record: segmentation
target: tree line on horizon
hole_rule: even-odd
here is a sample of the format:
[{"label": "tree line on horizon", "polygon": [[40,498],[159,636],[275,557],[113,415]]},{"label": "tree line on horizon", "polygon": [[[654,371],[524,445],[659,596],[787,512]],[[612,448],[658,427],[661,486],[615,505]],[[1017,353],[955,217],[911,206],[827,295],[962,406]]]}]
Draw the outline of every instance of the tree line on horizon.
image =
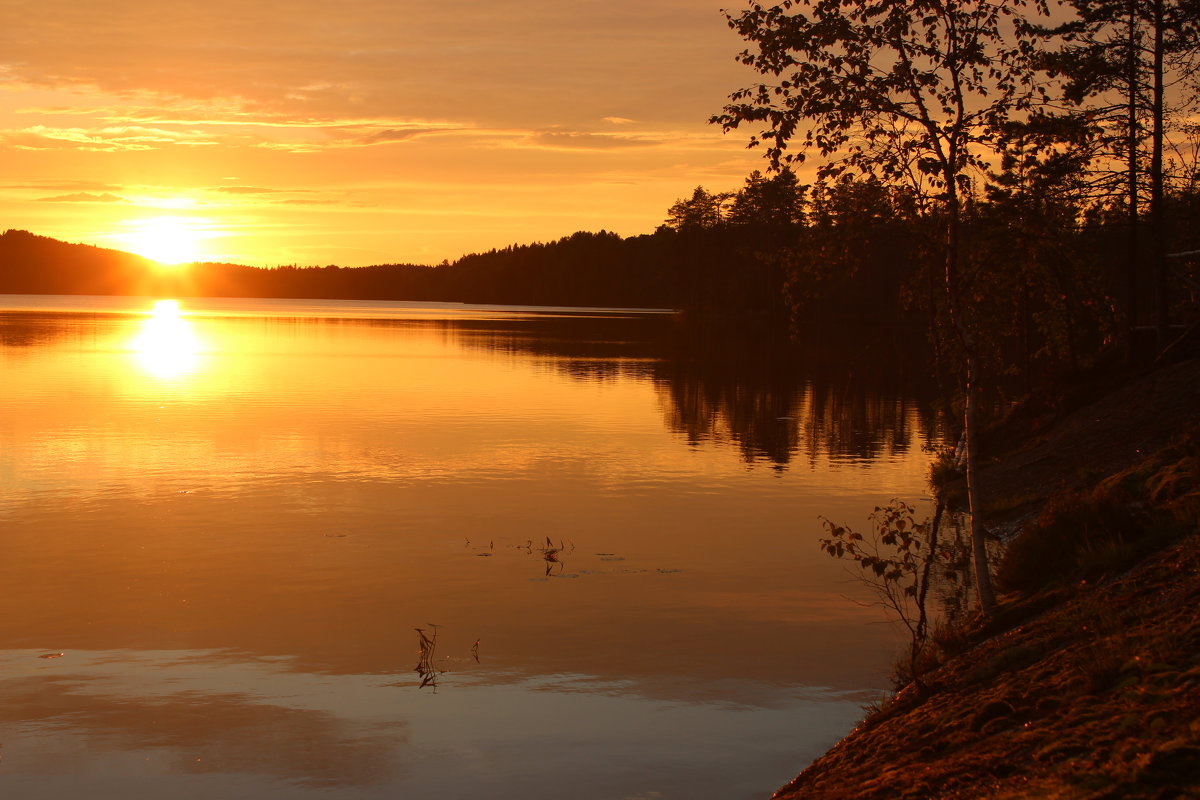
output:
[{"label": "tree line on horizon", "polygon": [[[225,263],[197,263],[164,270],[147,258],[94,246],[70,244],[21,230],[0,233],[0,292],[36,294],[174,294],[182,296],[226,296],[437,301],[500,304],[676,309],[704,318],[751,321],[786,336],[789,316],[781,266],[771,255],[797,244],[809,217],[808,190],[789,169],[769,177],[754,171],[741,190],[711,195],[702,187],[665,211],[665,220],[653,234],[624,237],[610,231],[580,231],[554,241],[517,244],[466,255],[441,265],[387,264],[359,267],[289,265],[267,268]],[[848,296],[832,316],[877,321],[887,308],[895,307],[894,297],[875,303],[864,285],[853,304]]]}]

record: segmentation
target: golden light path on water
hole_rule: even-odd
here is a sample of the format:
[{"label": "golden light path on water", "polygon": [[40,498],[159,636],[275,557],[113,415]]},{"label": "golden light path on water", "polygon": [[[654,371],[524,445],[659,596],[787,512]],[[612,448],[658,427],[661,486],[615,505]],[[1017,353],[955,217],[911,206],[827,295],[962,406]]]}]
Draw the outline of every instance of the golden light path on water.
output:
[{"label": "golden light path on water", "polygon": [[186,319],[177,300],[158,300],[154,305],[147,318],[130,344],[131,351],[143,371],[153,377],[165,380],[177,379],[195,373],[201,364],[203,344],[196,334],[192,323]]}]

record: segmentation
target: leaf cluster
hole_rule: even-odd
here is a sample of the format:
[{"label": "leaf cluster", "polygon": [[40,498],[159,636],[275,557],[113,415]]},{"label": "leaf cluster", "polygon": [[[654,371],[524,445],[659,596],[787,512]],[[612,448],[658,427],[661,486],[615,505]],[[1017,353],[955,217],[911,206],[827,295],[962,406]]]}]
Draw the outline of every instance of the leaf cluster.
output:
[{"label": "leaf cluster", "polygon": [[[931,583],[936,577],[933,567],[938,557],[937,532],[943,509],[939,506],[932,521],[917,522],[915,509],[901,500],[893,500],[888,506],[877,506],[870,516],[871,526],[870,533],[864,534],[821,518],[829,537],[818,540],[822,550],[835,558],[853,560],[862,570],[858,578],[875,592],[883,606],[895,615],[908,631],[908,653],[906,673],[921,687],[929,640],[929,616],[924,605]],[[950,559],[947,553],[942,560]]]},{"label": "leaf cluster", "polygon": [[914,506],[899,500],[892,500],[887,506],[877,507],[870,516],[871,528],[864,534],[822,518],[828,537],[819,539],[821,549],[833,557],[852,561],[860,567],[859,579],[876,593],[881,604],[899,619],[910,635],[906,673],[921,686],[921,676],[929,662],[929,626],[926,602],[931,584],[944,579],[957,583],[960,569],[967,567],[956,548],[939,542],[939,530],[945,506],[939,504],[932,520],[917,521]]},{"label": "leaf cluster", "polygon": [[1016,111],[1028,109],[1037,95],[1031,68],[1036,42],[1022,12],[1046,13],[1044,0],[1001,0],[990,2],[842,2],[838,0],[789,0],[769,7],[755,3],[740,14],[726,13],[729,26],[754,46],[741,53],[739,60],[771,80],[733,93],[723,113],[711,119],[728,131],[750,122],[763,128],[751,138],[751,147],[765,144],[772,165],[803,160],[810,150],[830,159],[819,171],[825,178],[850,170],[933,189],[946,189],[951,182],[964,182],[966,170],[984,166],[986,150],[1000,125]]},{"label": "leaf cluster", "polygon": [[889,587],[889,595],[893,590],[903,597],[915,599],[918,594],[928,527],[928,522],[917,523],[914,519],[915,510],[911,505],[895,499],[891,504],[885,507],[876,507],[870,517],[874,531],[867,536],[825,519],[823,523],[830,537],[819,540],[822,550],[837,558],[848,558],[854,561],[865,571],[873,575],[868,582]]}]

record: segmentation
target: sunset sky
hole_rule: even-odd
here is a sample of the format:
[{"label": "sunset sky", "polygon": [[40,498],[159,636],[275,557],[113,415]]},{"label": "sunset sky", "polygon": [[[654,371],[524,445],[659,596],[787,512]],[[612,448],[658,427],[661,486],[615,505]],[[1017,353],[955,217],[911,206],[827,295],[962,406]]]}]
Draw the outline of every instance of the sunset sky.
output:
[{"label": "sunset sky", "polygon": [[0,22],[0,229],[19,228],[66,240],[135,251],[155,257],[234,261],[262,266],[290,263],[358,265],[391,262],[433,263],[505,244],[551,240],[578,230],[610,230],[625,235],[653,232],[671,203],[700,184],[714,190],[735,189],[762,160],[739,133],[726,136],[705,122],[753,73],[733,60],[743,43],[727,27],[716,0],[466,0],[438,4],[408,0],[262,0],[5,0]]}]

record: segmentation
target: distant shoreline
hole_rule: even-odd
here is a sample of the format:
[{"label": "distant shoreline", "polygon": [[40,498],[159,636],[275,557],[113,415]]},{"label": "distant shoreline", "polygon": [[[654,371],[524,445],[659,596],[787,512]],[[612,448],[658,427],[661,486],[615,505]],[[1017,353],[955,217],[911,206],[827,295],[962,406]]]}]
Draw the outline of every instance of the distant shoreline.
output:
[{"label": "distant shoreline", "polygon": [[[574,316],[593,314],[606,315],[652,315],[667,316],[681,313],[678,309],[660,308],[611,308],[580,306],[548,306],[513,304],[485,304],[450,301],[382,300],[323,298],[178,296],[170,298],[183,301],[183,313],[204,316],[215,316],[249,314],[271,316],[286,310],[316,317],[334,315],[344,318],[388,317],[387,310],[401,309],[458,310],[466,312],[507,311],[534,315],[567,314]],[[0,312],[27,311],[76,311],[102,313],[140,313],[148,310],[154,301],[162,299],[168,295],[129,295],[31,294],[0,293]],[[98,301],[90,303],[69,302],[53,303],[17,301],[13,298],[77,298]],[[127,308],[110,308],[118,298],[129,301]],[[258,308],[233,309],[230,304],[260,304]],[[272,309],[269,304],[277,304],[288,308]]]}]

